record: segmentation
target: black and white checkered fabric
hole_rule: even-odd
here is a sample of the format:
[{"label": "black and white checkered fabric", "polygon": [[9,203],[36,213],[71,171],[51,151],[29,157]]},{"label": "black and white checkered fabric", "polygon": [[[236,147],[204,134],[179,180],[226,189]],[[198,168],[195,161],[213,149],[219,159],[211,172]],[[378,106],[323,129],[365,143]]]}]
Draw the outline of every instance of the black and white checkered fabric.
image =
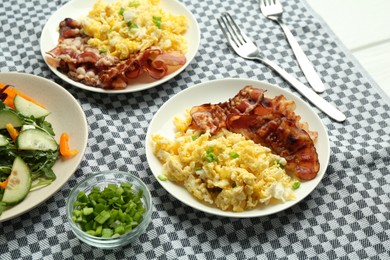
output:
[{"label": "black and white checkered fabric", "polygon": [[[57,78],[46,66],[40,53],[39,40],[42,28],[50,16],[64,1],[31,0],[21,1],[0,1],[0,72],[17,71],[46,77],[59,83],[79,100],[86,115],[90,129],[88,145],[84,159],[72,178],[62,189],[40,206],[18,217],[0,224],[0,259],[123,259],[127,258],[148,259],[390,259],[390,172],[390,133],[389,100],[351,56],[325,24],[302,0],[282,1],[285,9],[284,19],[328,87],[323,96],[346,113],[347,121],[343,124],[335,123],[320,112],[321,118],[328,128],[331,147],[330,164],[321,183],[306,199],[289,209],[267,217],[247,219],[234,219],[209,215],[186,206],[168,194],[153,177],[146,160],[144,144],[147,127],[154,114],[165,101],[180,91],[201,82],[228,77],[248,78],[262,80],[291,89],[289,85],[263,64],[238,58],[228,47],[216,21],[222,12],[229,11],[249,35],[258,44],[265,56],[277,63],[304,83],[307,83],[280,28],[261,14],[256,1],[210,0],[200,1],[182,0],[198,20],[201,31],[201,43],[199,51],[194,60],[181,74],[161,86],[136,93],[113,95],[93,93],[73,87]],[[65,216],[65,201],[71,188],[87,174],[107,169],[116,169],[135,172],[148,186],[152,193],[154,207],[150,226],[137,242],[116,250],[102,250],[91,247],[77,239],[70,229]]]}]

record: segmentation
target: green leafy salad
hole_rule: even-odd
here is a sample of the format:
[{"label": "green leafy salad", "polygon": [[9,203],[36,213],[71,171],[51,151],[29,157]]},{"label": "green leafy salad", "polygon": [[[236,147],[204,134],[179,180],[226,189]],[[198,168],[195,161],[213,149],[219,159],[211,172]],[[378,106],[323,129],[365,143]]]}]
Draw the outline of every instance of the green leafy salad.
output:
[{"label": "green leafy salad", "polygon": [[26,197],[30,190],[39,187],[43,187],[52,183],[57,178],[52,168],[60,155],[60,146],[54,138],[54,132],[51,124],[45,118],[51,113],[44,108],[29,100],[17,94],[12,99],[12,108],[6,100],[9,96],[3,87],[0,91],[0,96],[1,100],[0,105],[0,216],[7,207],[15,205],[22,201]]}]

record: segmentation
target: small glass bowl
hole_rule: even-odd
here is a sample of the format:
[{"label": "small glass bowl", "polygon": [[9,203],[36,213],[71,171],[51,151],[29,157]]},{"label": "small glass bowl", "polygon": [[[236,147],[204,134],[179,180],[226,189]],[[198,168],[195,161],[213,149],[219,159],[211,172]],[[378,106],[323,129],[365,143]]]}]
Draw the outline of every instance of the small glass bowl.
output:
[{"label": "small glass bowl", "polygon": [[[66,203],[66,215],[72,231],[82,241],[92,246],[104,249],[110,249],[123,246],[136,240],[141,234],[145,232],[151,220],[152,208],[151,194],[147,187],[141,180],[130,173],[118,171],[104,171],[106,172],[101,172],[88,177],[73,188]],[[97,186],[102,189],[106,187],[108,183],[118,185],[122,182],[133,183],[133,189],[137,192],[139,190],[143,190],[143,196],[142,201],[146,210],[143,216],[143,219],[141,223],[131,231],[115,238],[104,238],[93,236],[81,230],[78,224],[72,221],[72,212],[74,208],[73,204],[76,199],[80,191],[84,191],[86,194],[90,193],[92,187]]]}]

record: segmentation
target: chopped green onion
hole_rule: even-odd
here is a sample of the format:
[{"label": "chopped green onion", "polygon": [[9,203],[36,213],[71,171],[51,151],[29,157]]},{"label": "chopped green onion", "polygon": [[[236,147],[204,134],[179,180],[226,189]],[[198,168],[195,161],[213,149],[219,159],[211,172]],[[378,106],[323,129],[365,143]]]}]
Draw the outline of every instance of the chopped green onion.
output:
[{"label": "chopped green onion", "polygon": [[293,189],[295,190],[299,188],[301,184],[299,181],[297,181],[293,183],[292,188]]},{"label": "chopped green onion", "polygon": [[83,231],[91,235],[101,237],[116,237],[131,231],[134,228],[140,223],[146,210],[142,201],[143,192],[141,189],[137,192],[134,190],[132,184],[126,183],[122,183],[118,186],[114,184],[109,184],[102,191],[98,186],[93,187],[88,195],[83,190],[79,193],[76,200],[73,204],[74,208],[72,212],[72,221],[78,224]]},{"label": "chopped green onion", "polygon": [[93,213],[93,208],[92,208],[87,207],[83,208],[83,215],[87,216],[88,215],[89,215]]},{"label": "chopped green onion", "polygon": [[129,3],[129,7],[136,7],[140,5],[139,1],[133,1]]},{"label": "chopped green onion", "polygon": [[121,7],[118,13],[119,15],[123,15],[123,14],[125,10],[123,7]]},{"label": "chopped green onion", "polygon": [[229,156],[233,159],[235,159],[239,157],[239,154],[233,151],[232,150],[229,154]]},{"label": "chopped green onion", "polygon": [[167,181],[168,180],[167,176],[163,175],[165,174],[161,174],[157,177],[162,181]]},{"label": "chopped green onion", "polygon": [[114,233],[112,229],[108,228],[103,228],[102,230],[101,237],[104,238],[108,238],[112,237]]},{"label": "chopped green onion", "polygon": [[110,218],[110,213],[107,211],[104,210],[100,212],[100,214],[95,217],[94,220],[100,224],[102,224]]},{"label": "chopped green onion", "polygon": [[161,29],[161,22],[162,18],[161,17],[153,16],[153,22],[156,26],[157,27],[160,29]]},{"label": "chopped green onion", "polygon": [[133,23],[130,21],[126,23],[127,25],[130,29],[134,28],[138,28],[138,25]]},{"label": "chopped green onion", "polygon": [[206,151],[206,153],[205,160],[210,163],[214,161],[218,161],[218,159],[216,155],[215,155],[213,151],[214,151],[213,147],[209,147]]},{"label": "chopped green onion", "polygon": [[280,167],[278,168],[284,169],[285,166],[278,160],[276,160],[275,162],[274,160],[274,165],[276,165]]},{"label": "chopped green onion", "polygon": [[198,139],[198,137],[196,136],[192,136],[192,140],[194,141]]}]

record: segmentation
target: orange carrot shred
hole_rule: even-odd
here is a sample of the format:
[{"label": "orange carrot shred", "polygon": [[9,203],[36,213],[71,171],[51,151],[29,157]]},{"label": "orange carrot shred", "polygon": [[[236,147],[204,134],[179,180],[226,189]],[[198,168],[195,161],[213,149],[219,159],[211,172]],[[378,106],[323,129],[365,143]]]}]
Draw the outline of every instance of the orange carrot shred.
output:
[{"label": "orange carrot shred", "polygon": [[14,128],[12,124],[11,123],[7,123],[6,126],[6,128],[11,138],[11,139],[15,141],[17,137],[19,134],[18,130]]},{"label": "orange carrot shred", "polygon": [[69,135],[66,133],[62,133],[60,137],[60,152],[62,156],[67,157],[71,157],[77,154],[78,152],[78,150],[73,149],[72,151],[69,146]]},{"label": "orange carrot shred", "polygon": [[8,183],[8,177],[5,181],[1,182],[0,181],[0,186],[3,190],[4,189],[7,187]]}]

